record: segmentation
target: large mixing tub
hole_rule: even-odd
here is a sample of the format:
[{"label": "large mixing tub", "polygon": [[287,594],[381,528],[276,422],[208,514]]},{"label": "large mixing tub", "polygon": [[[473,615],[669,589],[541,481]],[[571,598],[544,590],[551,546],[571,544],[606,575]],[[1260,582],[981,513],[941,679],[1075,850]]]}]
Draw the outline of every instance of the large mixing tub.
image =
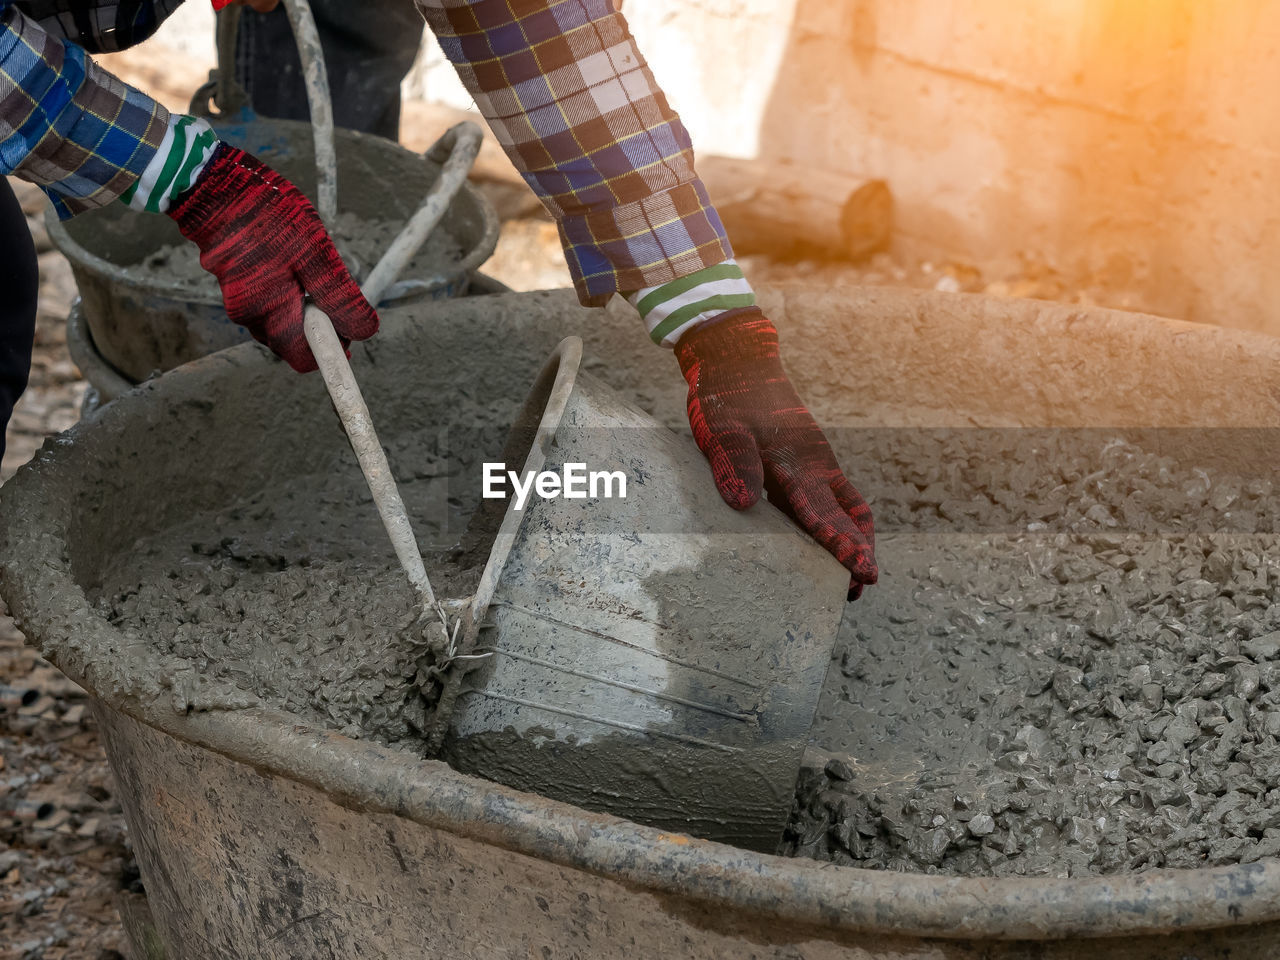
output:
[{"label": "large mixing tub", "polygon": [[[966,879],[872,871],[768,856],[653,829],[504,788],[261,708],[208,711],[200,705],[226,696],[153,660],[148,642],[112,628],[86,600],[110,562],[128,553],[137,536],[178,521],[193,504],[216,506],[319,467],[343,441],[318,378],[299,378],[251,344],[210,357],[141,388],[50,444],[0,495],[0,591],[30,639],[93,694],[156,922],[172,958],[474,957],[936,958],[1256,958],[1274,958],[1280,946],[1280,864],[1270,859],[1246,865],[1087,879]],[[970,422],[969,415],[995,425],[1273,425],[1280,420],[1280,344],[1258,336],[1099,310],[896,291],[771,293],[765,303],[784,331],[791,365],[820,420],[833,424]],[[433,404],[447,417],[450,399],[516,406],[542,358],[567,333],[582,335],[597,372],[671,424],[681,420],[681,384],[670,355],[647,345],[633,318],[580,310],[566,291],[434,304],[426,316],[389,310],[384,333],[354,354],[384,441],[394,446],[417,404]],[[137,473],[138,460],[164,467]]]}]

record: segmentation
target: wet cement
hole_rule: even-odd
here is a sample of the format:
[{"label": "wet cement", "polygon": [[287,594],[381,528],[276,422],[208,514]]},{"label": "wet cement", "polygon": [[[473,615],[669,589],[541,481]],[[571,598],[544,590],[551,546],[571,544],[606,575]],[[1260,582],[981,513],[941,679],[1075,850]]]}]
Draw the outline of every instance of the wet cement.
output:
[{"label": "wet cement", "polygon": [[[228,682],[266,703],[355,738],[372,738],[422,755],[431,702],[438,691],[436,661],[419,623],[420,609],[393,554],[360,472],[348,461],[340,468],[301,478],[285,487],[264,489],[253,498],[218,511],[195,511],[186,522],[138,541],[106,571],[95,601],[105,617],[153,646],[155,654],[185,660],[206,680]],[[397,459],[403,472],[401,487],[437,597],[469,597],[486,554],[460,553],[453,544],[467,524],[449,494],[450,471],[458,465],[425,449]]]},{"label": "wet cement", "polygon": [[[811,751],[822,763],[803,769],[783,851],[844,864],[963,875],[1082,875],[1250,861],[1280,853],[1280,605],[1272,601],[1280,575],[1276,503],[1269,483],[1184,464],[1096,432],[905,431],[870,431],[835,438],[842,458],[877,510],[882,582],[848,607],[812,734]],[[420,753],[430,689],[422,645],[411,626],[415,611],[357,473],[321,471],[222,512],[205,514],[138,545],[104,581],[98,604],[116,622],[172,654],[318,724]],[[451,565],[448,549],[463,517],[448,492],[449,462],[425,445],[391,451],[405,478],[403,490],[437,579],[454,581],[441,593],[462,595],[480,554]]]},{"label": "wet cement", "polygon": [[785,852],[866,867],[962,875],[1072,876],[1249,862],[1280,853],[1280,605],[1273,602],[1280,566],[1271,483],[1189,468],[1137,446],[1088,433],[1050,435],[1031,456],[1032,431],[917,434],[909,440],[868,437],[857,462],[882,466],[868,485],[883,534],[878,541],[881,582],[847,610],[810,745],[819,764],[802,770]]},{"label": "wet cement", "polygon": [[[217,280],[200,266],[200,251],[194,244],[183,242],[159,247],[130,270],[137,278],[159,284],[176,284],[191,295],[213,300],[221,298]],[[358,279],[363,279],[377,263],[406,224],[404,219],[369,220],[351,212],[338,214],[331,233],[349,268]],[[450,265],[460,262],[465,252],[461,243],[442,225],[429,236],[401,276],[402,280],[422,279],[427,281],[450,270]]]}]

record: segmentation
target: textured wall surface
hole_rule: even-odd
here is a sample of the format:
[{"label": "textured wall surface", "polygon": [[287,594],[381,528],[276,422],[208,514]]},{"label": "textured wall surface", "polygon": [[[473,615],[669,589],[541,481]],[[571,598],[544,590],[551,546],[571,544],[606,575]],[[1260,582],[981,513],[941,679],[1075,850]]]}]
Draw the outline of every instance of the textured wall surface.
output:
[{"label": "textured wall surface", "polygon": [[[897,249],[908,255],[968,260],[993,277],[1029,262],[1128,292],[1150,312],[1280,333],[1280,275],[1268,268],[1280,254],[1280,124],[1272,92],[1280,86],[1280,1],[1255,0],[1210,5],[1183,0],[1048,0],[1030,5],[987,0],[629,0],[623,7],[646,55],[702,151],[803,161],[821,168],[886,177],[898,201]],[[425,91],[448,98],[453,88],[427,59]]]}]

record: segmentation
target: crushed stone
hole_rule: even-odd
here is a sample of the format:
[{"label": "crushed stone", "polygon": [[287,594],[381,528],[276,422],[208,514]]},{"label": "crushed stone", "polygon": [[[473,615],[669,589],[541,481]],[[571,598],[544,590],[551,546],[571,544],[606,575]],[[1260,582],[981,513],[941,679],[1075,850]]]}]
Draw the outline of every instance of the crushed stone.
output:
[{"label": "crushed stone", "polygon": [[1151,869],[1245,863],[1280,853],[1280,567],[1276,530],[1277,505],[1269,481],[1184,466],[1134,444],[1090,432],[954,431],[870,436],[857,457],[877,512],[880,583],[847,609],[812,736],[814,763],[802,770],[784,852],[845,864],[893,870],[974,876],[1085,876]]}]

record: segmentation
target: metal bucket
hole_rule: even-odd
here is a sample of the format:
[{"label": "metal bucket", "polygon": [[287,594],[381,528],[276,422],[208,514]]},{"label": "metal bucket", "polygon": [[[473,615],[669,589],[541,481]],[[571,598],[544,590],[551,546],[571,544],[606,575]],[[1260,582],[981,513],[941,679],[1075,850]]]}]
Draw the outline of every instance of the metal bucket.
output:
[{"label": "metal bucket", "polygon": [[[169,217],[132,210],[118,203],[61,222],[50,208],[45,215],[51,242],[69,259],[80,294],[89,337],[106,366],[133,383],[221,349],[249,340],[248,332],[228,319],[220,295],[199,293],[176,279],[145,274],[137,266],[163,246],[187,243]],[[438,174],[441,167],[389,140],[340,129],[335,134],[342,213],[353,213],[370,220],[406,219],[412,214]],[[430,300],[465,295],[471,278],[496,247],[499,225],[491,204],[472,186],[466,183],[439,225],[463,246],[461,259],[435,263],[425,251],[412,261],[402,277],[426,281],[419,295]],[[215,121],[219,137],[252,153],[281,172],[314,199],[316,180],[312,126],[293,121],[255,119],[242,122]]]},{"label": "metal bucket", "polygon": [[849,580],[845,569],[768,504],[742,514],[725,508],[699,450],[581,370],[582,341],[571,337],[557,347],[518,419],[515,434],[533,440],[527,455],[504,465],[522,464],[521,476],[566,475],[566,465],[580,465],[583,498],[510,500],[486,570],[497,586],[487,610],[493,623],[472,653],[483,658],[467,676],[451,717],[446,757],[454,768],[512,786],[647,824],[772,853],[777,849],[793,803],[796,779],[842,615]]},{"label": "metal bucket", "polygon": [[[1236,866],[1075,879],[975,879],[875,871],[766,855],[626,821],[516,790],[263,709],[201,710],[201,678],[166,669],[148,655],[152,638],[124,635],[89,603],[107,565],[129,555],[137,536],[181,521],[193,503],[222,504],[326,466],[321,454],[346,445],[317,377],[297,377],[254,344],[212,356],[137,389],[56,440],[0,490],[0,592],[30,640],[97,698],[105,739],[161,940],[174,958],[441,957],[674,957],[777,960],[1168,960],[1272,960],[1280,943],[1280,863],[1271,858]],[[1258,335],[1078,306],[866,289],[759,293],[783,334],[788,361],[819,420],[827,425],[977,422],[1000,425],[1273,427],[1280,422],[1280,341]],[[455,300],[429,310],[388,310],[383,334],[352,352],[386,443],[402,438],[417,406],[445,394],[457,402],[502,403],[512,417],[542,358],[567,334],[583,337],[587,368],[666,424],[680,423],[684,389],[669,354],[647,344],[633,317],[579,308],[568,291]],[[125,481],[121,471],[134,457],[163,461],[163,470]],[[831,337],[853,317],[860,336]],[[858,392],[844,383],[853,368],[860,370]]]}]

